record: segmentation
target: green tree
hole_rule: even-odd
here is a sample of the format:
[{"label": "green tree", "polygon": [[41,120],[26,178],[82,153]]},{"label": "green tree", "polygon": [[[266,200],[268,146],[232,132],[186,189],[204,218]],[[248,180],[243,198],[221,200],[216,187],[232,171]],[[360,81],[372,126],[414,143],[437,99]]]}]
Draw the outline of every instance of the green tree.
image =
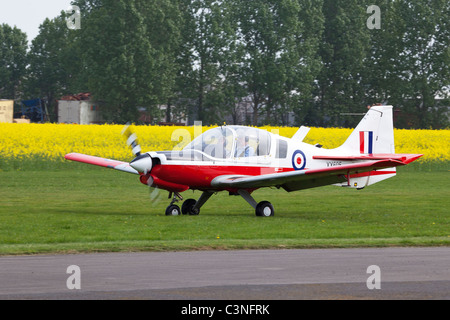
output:
[{"label": "green tree", "polygon": [[405,26],[403,21],[399,18],[398,8],[393,0],[380,0],[376,2],[380,9],[380,14],[381,22],[380,29],[373,29],[369,31],[371,39],[369,52],[365,64],[365,70],[363,82],[366,88],[366,96],[368,104],[379,103],[390,103],[397,106],[402,104],[404,88],[405,83],[400,80],[403,72],[402,70],[401,57],[403,50],[402,40]]},{"label": "green tree", "polygon": [[439,95],[446,95],[445,88],[449,89],[450,83],[450,49],[449,45],[450,33],[450,2],[443,0],[401,0],[396,4],[405,28],[402,39],[403,50],[400,56],[400,61],[403,71],[402,81],[406,82],[405,99],[410,99],[415,112],[417,121],[414,126],[421,128],[426,128],[434,124],[443,125],[449,124],[444,122],[446,109],[442,109],[436,104],[435,97]]},{"label": "green tree", "polygon": [[86,86],[96,100],[102,103],[107,120],[116,122],[135,121],[138,116],[138,107],[145,107],[156,121],[160,115],[157,105],[168,103],[174,91],[176,68],[175,57],[179,39],[179,27],[177,23],[180,16],[178,9],[178,2],[174,0],[147,1],[143,0],[78,0],[73,3],[78,5],[82,13],[82,24],[75,41],[77,47],[82,48],[80,68],[84,73],[79,77],[86,80]]},{"label": "green tree", "polygon": [[231,27],[233,13],[230,9],[230,1],[219,2],[211,0],[193,0],[188,3],[183,4],[184,27],[182,33],[182,45],[180,49],[179,60],[180,66],[179,70],[178,85],[180,96],[179,102],[185,109],[192,119],[202,121],[206,124],[217,123],[225,112],[223,107],[224,99],[224,76],[228,67],[234,64],[230,59],[233,51],[231,48],[234,42],[235,31]]},{"label": "green tree", "polygon": [[[313,102],[315,100],[314,93],[314,84],[322,67],[322,62],[319,51],[322,36],[324,29],[324,16],[322,12],[323,0],[310,0],[308,1],[299,1],[300,8],[298,17],[300,25],[296,35],[291,55],[292,62],[287,69],[288,72],[285,91],[285,105],[292,106],[292,108],[286,107],[286,111],[294,110],[296,123],[300,125],[304,124],[309,125],[315,124],[316,115]],[[283,119],[282,124],[287,124],[287,119]]]},{"label": "green tree", "polygon": [[[282,62],[289,51],[287,47],[291,45],[291,36],[296,33],[297,21],[294,17],[299,13],[298,5],[291,1],[270,1],[261,0],[257,1],[240,1],[240,29],[245,49],[245,54],[243,58],[242,77],[251,100],[253,113],[252,124],[256,126],[259,122],[259,115],[264,107],[267,118],[270,118],[270,114],[281,95],[286,77],[286,69]],[[288,22],[288,25],[282,23]]]},{"label": "green tree", "polygon": [[[239,30],[242,36],[241,41],[244,45],[243,65],[241,69],[242,79],[252,103],[254,125],[261,123],[286,124],[287,120],[287,114],[294,109],[298,115],[301,111],[300,103],[311,98],[312,85],[320,66],[317,54],[319,37],[322,31],[323,17],[320,10],[322,1],[304,1],[294,0],[274,1],[261,0],[257,1],[240,1],[240,19]],[[259,120],[261,114],[265,119]]]},{"label": "green tree", "polygon": [[449,117],[445,115],[447,106],[442,106],[435,100],[436,96],[445,97],[449,93],[444,90],[450,85],[450,52],[449,45],[450,33],[449,18],[450,4],[446,1],[405,1],[384,0],[376,2],[380,6],[382,22],[380,30],[371,30],[371,51],[367,63],[366,82],[368,102],[382,102],[394,105],[400,113],[400,120],[395,125],[399,127],[409,127],[426,128],[432,126],[442,127],[447,125]]},{"label": "green tree", "polygon": [[146,28],[146,37],[150,42],[152,49],[152,58],[154,62],[154,71],[148,79],[152,84],[154,93],[156,98],[155,104],[167,104],[166,114],[167,120],[171,122],[171,107],[176,97],[176,78],[179,66],[177,60],[181,42],[181,29],[184,23],[180,8],[179,0],[155,0],[153,1],[137,1],[136,5],[139,11],[143,15]]},{"label": "green tree", "polygon": [[25,95],[29,98],[42,98],[48,101],[51,110],[56,109],[56,99],[68,92],[69,75],[67,71],[67,66],[71,64],[66,59],[69,46],[69,30],[66,25],[64,13],[51,20],[47,18],[39,27],[39,34],[32,42],[30,50],[27,57],[29,65],[27,72],[27,78],[24,84]]},{"label": "green tree", "polygon": [[28,46],[26,34],[16,27],[11,27],[6,24],[1,24],[0,27],[0,97],[7,99],[20,99],[20,94],[19,87],[24,76],[25,76],[27,63],[26,54]]},{"label": "green tree", "polygon": [[359,112],[363,111],[365,100],[365,92],[362,82],[365,68],[364,64],[368,53],[370,34],[366,24],[368,16],[366,12],[368,5],[366,1],[350,0],[324,0],[323,11],[325,19],[325,27],[320,48],[320,53],[323,67],[318,78],[317,89],[318,100],[317,104],[318,125],[351,126],[355,124],[356,118],[341,115],[344,113]]},{"label": "green tree", "polygon": [[82,27],[78,45],[83,46],[83,58],[88,67],[88,80],[87,85],[94,98],[103,104],[102,109],[108,121],[123,122],[137,119],[138,106],[149,106],[154,105],[156,98],[151,80],[154,76],[154,61],[152,57],[153,49],[146,35],[146,28],[142,14],[136,6],[136,1],[110,0],[103,0],[101,7],[93,9],[87,18],[82,21]]}]

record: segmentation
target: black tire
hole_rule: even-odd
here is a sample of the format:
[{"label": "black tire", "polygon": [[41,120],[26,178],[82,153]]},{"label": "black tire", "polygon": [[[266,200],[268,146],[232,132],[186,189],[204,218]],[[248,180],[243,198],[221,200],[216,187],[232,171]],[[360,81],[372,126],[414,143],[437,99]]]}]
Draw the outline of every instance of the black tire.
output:
[{"label": "black tire", "polygon": [[168,216],[174,216],[181,215],[181,211],[179,207],[180,206],[174,205],[170,205],[166,208],[165,215]]},{"label": "black tire", "polygon": [[194,199],[186,199],[182,206],[182,214],[185,215],[187,214],[192,215],[198,215],[200,211],[198,208],[195,212],[193,209],[197,201]]},{"label": "black tire", "polygon": [[267,201],[260,201],[262,202],[258,203],[255,210],[256,216],[263,217],[275,216],[274,215],[274,209],[271,203]]}]

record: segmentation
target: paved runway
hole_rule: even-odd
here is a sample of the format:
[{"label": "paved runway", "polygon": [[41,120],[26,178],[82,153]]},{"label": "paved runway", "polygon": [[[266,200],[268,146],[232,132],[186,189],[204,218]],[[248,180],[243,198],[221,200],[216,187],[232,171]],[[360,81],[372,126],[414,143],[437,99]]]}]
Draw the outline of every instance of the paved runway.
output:
[{"label": "paved runway", "polygon": [[[67,255],[7,256],[0,257],[0,299],[188,299],[255,300],[300,299],[450,299],[450,247],[408,248],[328,249],[218,251],[123,253],[106,253]],[[371,286],[379,281],[380,289],[368,289],[368,278]],[[68,266],[77,265],[80,270],[67,273]],[[79,284],[80,289],[68,289],[68,280],[70,285]],[[377,266],[379,271],[368,271],[368,266]]]}]

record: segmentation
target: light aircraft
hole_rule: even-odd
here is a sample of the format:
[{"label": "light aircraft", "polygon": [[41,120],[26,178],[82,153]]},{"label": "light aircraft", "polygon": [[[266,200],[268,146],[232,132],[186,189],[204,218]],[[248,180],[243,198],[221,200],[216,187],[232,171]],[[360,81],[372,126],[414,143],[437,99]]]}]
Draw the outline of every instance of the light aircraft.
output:
[{"label": "light aircraft", "polygon": [[[173,199],[165,211],[165,215],[178,215],[183,214],[198,215],[202,206],[215,192],[228,191],[230,195],[241,195],[255,210],[256,216],[274,216],[274,209],[271,203],[267,201],[256,202],[251,194],[259,188],[270,187],[282,188],[288,192],[328,185],[332,185],[360,189],[396,175],[396,167],[405,165],[419,158],[423,154],[395,154],[392,110],[392,106],[373,106],[368,111],[358,125],[342,145],[334,149],[324,149],[319,144],[313,145],[302,142],[310,128],[301,126],[291,139],[258,128],[230,125],[213,128],[200,135],[180,151],[161,151],[141,153],[141,149],[136,136],[127,125],[123,132],[135,156],[131,163],[76,153],[65,154],[66,159],[114,169],[139,175],[143,184],[169,191],[169,197]],[[181,209],[174,203],[184,200],[180,193],[189,189],[203,191],[198,200],[188,199],[183,202]]]}]

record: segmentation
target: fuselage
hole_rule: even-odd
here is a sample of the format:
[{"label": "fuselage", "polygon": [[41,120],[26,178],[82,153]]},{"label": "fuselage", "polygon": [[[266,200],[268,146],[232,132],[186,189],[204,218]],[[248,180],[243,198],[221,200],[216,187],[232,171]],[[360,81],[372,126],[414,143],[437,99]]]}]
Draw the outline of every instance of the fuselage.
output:
[{"label": "fuselage", "polygon": [[[288,138],[260,129],[237,126],[228,126],[209,130],[195,140],[181,151],[172,151],[148,152],[154,163],[150,174],[141,177],[142,183],[148,184],[148,178],[153,179],[152,184],[167,190],[180,192],[188,189],[207,190],[216,190],[211,185],[211,181],[218,176],[227,175],[244,175],[253,176],[334,166],[350,163],[353,161],[321,160],[315,160],[314,156],[332,154],[332,150],[323,148]],[[247,143],[252,149],[253,154],[239,153],[239,143],[245,136],[249,136]],[[222,152],[222,145],[216,143],[222,132],[225,147]]]}]

